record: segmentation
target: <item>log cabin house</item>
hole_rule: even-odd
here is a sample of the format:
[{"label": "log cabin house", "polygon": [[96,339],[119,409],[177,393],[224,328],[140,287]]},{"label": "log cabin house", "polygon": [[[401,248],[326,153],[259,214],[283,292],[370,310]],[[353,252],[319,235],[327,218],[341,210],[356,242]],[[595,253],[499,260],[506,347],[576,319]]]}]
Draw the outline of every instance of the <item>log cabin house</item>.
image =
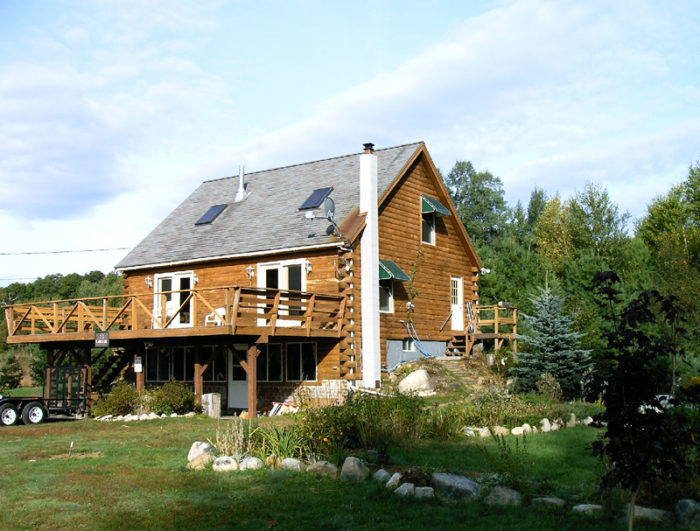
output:
[{"label": "log cabin house", "polygon": [[376,150],[366,143],[362,153],[245,174],[204,182],[116,266],[124,278],[124,296],[7,306],[8,343],[38,343],[48,351],[49,363],[58,363],[70,356],[91,368],[100,356],[113,356],[106,365],[124,374],[128,368],[139,389],[174,379],[191,383],[198,398],[205,392],[220,392],[224,410],[250,409],[252,417],[260,406],[290,399],[301,387],[312,398],[335,400],[350,386],[378,388],[383,371],[424,355],[467,354],[478,334],[478,278],[482,264],[423,142]]}]

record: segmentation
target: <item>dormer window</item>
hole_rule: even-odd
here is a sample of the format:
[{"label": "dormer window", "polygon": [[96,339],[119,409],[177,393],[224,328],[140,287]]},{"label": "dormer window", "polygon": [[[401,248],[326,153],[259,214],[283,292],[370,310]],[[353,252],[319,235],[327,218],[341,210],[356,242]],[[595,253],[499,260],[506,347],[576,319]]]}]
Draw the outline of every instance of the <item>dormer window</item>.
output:
[{"label": "dormer window", "polygon": [[438,200],[430,196],[422,195],[421,200],[422,227],[421,231],[422,232],[421,241],[431,245],[436,245],[435,231],[436,233],[436,219],[438,215],[451,215],[450,210],[439,202]]},{"label": "dormer window", "polygon": [[227,203],[210,207],[208,211],[202,216],[199,219],[194,225],[200,225],[211,224],[223,211],[227,207]]}]

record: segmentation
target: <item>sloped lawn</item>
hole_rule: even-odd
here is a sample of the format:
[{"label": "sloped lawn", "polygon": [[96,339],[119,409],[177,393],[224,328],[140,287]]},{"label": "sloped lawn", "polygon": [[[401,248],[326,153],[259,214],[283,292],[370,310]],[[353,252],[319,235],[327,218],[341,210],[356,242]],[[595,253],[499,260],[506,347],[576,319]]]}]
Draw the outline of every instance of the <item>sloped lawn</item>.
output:
[{"label": "sloped lawn", "polygon": [[[186,456],[192,441],[214,439],[217,421],[202,417],[187,419],[169,419],[128,423],[106,423],[89,420],[0,428],[1,497],[0,529],[50,528],[129,529],[157,528],[162,529],[388,529],[625,529],[625,524],[618,520],[595,520],[566,511],[541,510],[533,507],[495,508],[480,503],[454,504],[398,498],[374,482],[351,484],[307,474],[276,470],[249,471],[220,474],[212,471],[194,472],[186,469]],[[577,428],[528,438],[524,460],[513,465],[539,485],[533,492],[544,485],[553,494],[583,500],[594,494],[599,465],[584,449],[585,444],[597,436],[593,428]],[[482,473],[495,471],[501,451],[493,441],[479,442],[461,439],[453,442],[430,442],[407,449],[391,449],[392,464],[423,466]],[[650,528],[639,522],[637,529]]]}]

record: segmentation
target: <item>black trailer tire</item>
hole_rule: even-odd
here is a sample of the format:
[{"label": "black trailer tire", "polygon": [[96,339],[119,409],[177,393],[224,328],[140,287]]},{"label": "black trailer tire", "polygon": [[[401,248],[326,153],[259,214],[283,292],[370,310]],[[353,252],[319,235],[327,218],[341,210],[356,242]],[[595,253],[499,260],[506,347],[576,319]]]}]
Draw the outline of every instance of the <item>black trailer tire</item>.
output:
[{"label": "black trailer tire", "polygon": [[35,401],[31,402],[24,407],[22,411],[22,418],[25,424],[38,424],[44,421],[47,416],[47,412],[45,408],[41,403]]},{"label": "black trailer tire", "polygon": [[6,426],[10,426],[16,423],[19,417],[17,409],[10,403],[7,403],[0,406],[0,424]]}]

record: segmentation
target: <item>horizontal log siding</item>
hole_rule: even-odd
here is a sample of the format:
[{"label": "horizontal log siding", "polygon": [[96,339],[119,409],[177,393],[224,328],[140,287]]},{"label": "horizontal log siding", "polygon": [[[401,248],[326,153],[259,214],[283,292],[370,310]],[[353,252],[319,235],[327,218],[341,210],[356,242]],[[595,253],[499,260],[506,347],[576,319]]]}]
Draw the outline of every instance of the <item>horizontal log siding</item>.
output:
[{"label": "horizontal log siding", "polygon": [[[334,264],[338,257],[336,250],[323,250],[304,254],[292,253],[259,257],[259,261],[254,258],[210,262],[194,264],[190,266],[182,265],[170,268],[161,268],[129,272],[125,274],[124,289],[126,294],[141,294],[153,292],[153,288],[149,290],[146,284],[146,277],[154,278],[156,274],[192,271],[198,276],[199,280],[195,288],[200,290],[224,286],[257,286],[257,264],[296,259],[308,259],[312,265],[312,272],[306,276],[306,291],[330,294],[339,294],[339,287]],[[322,379],[339,379],[339,348],[337,344],[330,349],[319,342],[318,384]],[[214,292],[203,291],[204,296],[215,309],[224,305],[224,294],[217,294],[221,301],[213,297]],[[198,302],[196,310],[198,322],[203,322],[204,317],[212,312],[206,306]],[[139,307],[139,325],[148,327],[150,319]],[[245,269],[249,266],[256,268],[256,275],[251,281]],[[188,337],[182,337],[182,346],[189,344]],[[290,341],[306,341],[305,337]],[[317,341],[310,337],[308,341]]]},{"label": "horizontal log siding", "polygon": [[[464,323],[466,328],[468,321],[465,301],[476,299],[474,279],[475,264],[471,263],[469,256],[458,231],[459,218],[452,216],[438,216],[436,226],[436,245],[421,243],[421,195],[426,194],[436,198],[445,205],[449,204],[448,198],[442,196],[436,185],[429,166],[421,156],[412,166],[390,194],[379,213],[379,258],[393,260],[410,276],[418,249],[424,250],[418,262],[414,288],[421,293],[414,299],[413,323],[421,340],[448,341],[452,335],[450,321],[440,333],[441,327],[451,311],[450,284],[452,276],[460,276],[463,280],[465,307]],[[406,326],[398,321],[408,319],[406,309],[410,282],[394,281],[394,314],[380,313],[381,332],[382,364],[386,363],[386,339],[401,339],[407,337]]]}]

